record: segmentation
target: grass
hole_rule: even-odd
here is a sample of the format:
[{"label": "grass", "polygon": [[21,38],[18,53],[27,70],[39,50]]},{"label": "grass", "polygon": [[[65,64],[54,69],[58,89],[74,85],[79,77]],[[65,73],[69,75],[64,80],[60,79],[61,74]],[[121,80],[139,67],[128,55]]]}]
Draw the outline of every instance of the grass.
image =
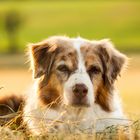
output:
[{"label": "grass", "polygon": [[[8,115],[2,116],[0,116],[0,121],[4,120],[4,125],[0,127],[0,139],[9,140],[14,140],[18,139],[23,140],[27,139],[36,140],[66,140],[64,139],[71,140],[86,140],[84,139],[92,140],[96,139],[97,140],[126,140],[126,137],[129,138],[137,140],[140,138],[140,120],[133,121],[133,122],[131,121],[130,125],[127,126],[123,125],[113,126],[108,127],[102,132],[95,132],[94,128],[92,128],[92,132],[88,132],[84,130],[76,131],[71,132],[71,131],[66,132],[62,132],[62,131],[58,133],[56,132],[48,132],[44,134],[43,132],[38,136],[33,135],[29,133],[29,131],[25,128],[24,124],[19,125],[18,122],[17,124],[19,118],[21,117],[21,113],[20,112],[18,113],[13,113]],[[6,121],[7,118],[11,117],[11,115],[16,116],[11,120],[10,121]],[[72,121],[69,125],[70,127],[77,130],[76,125],[73,127]],[[61,122],[63,126],[64,125],[68,125],[66,122]],[[51,127],[53,127],[52,125]],[[131,135],[130,133],[131,131]]]},{"label": "grass", "polygon": [[5,16],[8,11],[16,11],[20,14],[22,19],[22,23],[20,28],[18,32],[18,37],[19,51],[24,51],[27,42],[37,42],[49,36],[54,35],[65,34],[71,36],[75,36],[80,35],[87,38],[92,39],[111,38],[118,48],[124,51],[136,52],[140,50],[140,45],[139,41],[140,33],[140,26],[139,28],[140,20],[139,16],[140,10],[140,2],[138,1],[105,1],[104,0],[100,1],[79,1],[81,0],[73,1],[61,1],[22,1],[0,2],[0,29],[1,33],[0,38],[1,45],[0,50],[2,53],[8,51],[8,47],[7,36],[4,27],[4,20]]}]

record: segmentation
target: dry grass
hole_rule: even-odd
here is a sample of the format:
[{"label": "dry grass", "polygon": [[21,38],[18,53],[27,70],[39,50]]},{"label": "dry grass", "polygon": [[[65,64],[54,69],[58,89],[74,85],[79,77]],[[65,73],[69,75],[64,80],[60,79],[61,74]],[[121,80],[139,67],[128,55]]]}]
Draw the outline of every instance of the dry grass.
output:
[{"label": "dry grass", "polygon": [[[91,132],[84,130],[76,131],[70,132],[72,131],[64,132],[58,132],[60,133],[54,132],[56,133],[48,132],[44,134],[46,135],[41,135],[37,136],[31,135],[25,128],[24,124],[20,124],[19,126],[18,122],[21,116],[20,112],[18,113],[13,113],[5,116],[1,116],[0,119],[4,124],[1,128],[0,126],[0,139],[9,140],[22,140],[26,139],[37,140],[66,140],[64,139],[71,140],[86,140],[84,139],[92,140],[96,139],[97,140],[125,140],[128,138],[129,140],[129,138],[133,140],[133,139],[138,140],[140,139],[140,120],[135,121],[131,121],[129,125],[125,126],[125,125],[112,126],[108,127],[102,132],[100,132],[96,133],[93,126],[93,129]],[[70,124],[69,122],[69,127],[71,127],[77,130],[76,125],[74,126],[76,127],[72,127],[74,125],[71,122]],[[12,120],[8,120],[11,116],[15,116]],[[63,123],[63,126],[66,122],[60,122],[58,123]],[[68,124],[66,124],[64,125],[68,125]],[[131,131],[131,135],[130,133]],[[126,137],[127,135],[127,138]]]}]

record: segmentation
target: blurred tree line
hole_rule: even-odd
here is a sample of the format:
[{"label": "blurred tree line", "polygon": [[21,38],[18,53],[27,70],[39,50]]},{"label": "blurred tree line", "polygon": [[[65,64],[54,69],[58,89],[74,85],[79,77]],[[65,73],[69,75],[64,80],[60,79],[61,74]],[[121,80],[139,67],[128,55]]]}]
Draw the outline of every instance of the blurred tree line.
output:
[{"label": "blurred tree line", "polygon": [[17,53],[18,49],[18,32],[20,29],[22,22],[22,18],[20,14],[16,11],[12,10],[14,11],[8,11],[5,16],[4,22],[5,28],[5,30],[7,34],[8,43],[8,47],[9,53]]}]

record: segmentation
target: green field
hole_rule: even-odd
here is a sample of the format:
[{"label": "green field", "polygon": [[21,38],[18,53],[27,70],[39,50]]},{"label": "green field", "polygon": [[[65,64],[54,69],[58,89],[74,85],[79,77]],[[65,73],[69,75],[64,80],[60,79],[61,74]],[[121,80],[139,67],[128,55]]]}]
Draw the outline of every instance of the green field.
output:
[{"label": "green field", "polygon": [[102,1],[91,1],[93,0],[85,1],[69,1],[65,0],[61,1],[14,1],[8,2],[0,1],[0,40],[1,44],[0,48],[0,52],[8,52],[8,47],[7,35],[5,31],[4,24],[4,20],[7,12],[12,11],[16,11],[21,15],[22,21],[20,28],[18,32],[18,36],[17,38],[19,46],[18,50],[22,52],[25,48],[26,44],[29,42],[36,42],[41,40],[49,36],[53,35],[57,35],[80,36],[92,39],[110,38],[116,45],[120,50],[130,52],[136,52],[140,51],[140,1]]}]

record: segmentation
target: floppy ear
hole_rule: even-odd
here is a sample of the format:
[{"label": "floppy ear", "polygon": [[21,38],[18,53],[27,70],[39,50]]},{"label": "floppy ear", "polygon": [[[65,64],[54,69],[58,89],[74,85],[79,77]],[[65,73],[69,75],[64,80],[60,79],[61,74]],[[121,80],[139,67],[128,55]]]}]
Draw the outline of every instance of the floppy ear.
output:
[{"label": "floppy ear", "polygon": [[34,78],[38,78],[45,74],[48,76],[49,76],[54,60],[55,55],[56,45],[54,44],[48,44],[50,43],[46,40],[44,41],[43,41],[39,43],[33,44],[29,44],[29,51],[31,64],[31,68],[33,71],[33,76]]},{"label": "floppy ear", "polygon": [[127,57],[123,54],[116,50],[113,45],[112,42],[107,39],[105,39],[100,41],[99,49],[99,53],[102,61],[105,73],[104,78],[106,80],[111,84],[115,81],[117,77],[120,73],[122,69],[125,65],[127,60]]}]

